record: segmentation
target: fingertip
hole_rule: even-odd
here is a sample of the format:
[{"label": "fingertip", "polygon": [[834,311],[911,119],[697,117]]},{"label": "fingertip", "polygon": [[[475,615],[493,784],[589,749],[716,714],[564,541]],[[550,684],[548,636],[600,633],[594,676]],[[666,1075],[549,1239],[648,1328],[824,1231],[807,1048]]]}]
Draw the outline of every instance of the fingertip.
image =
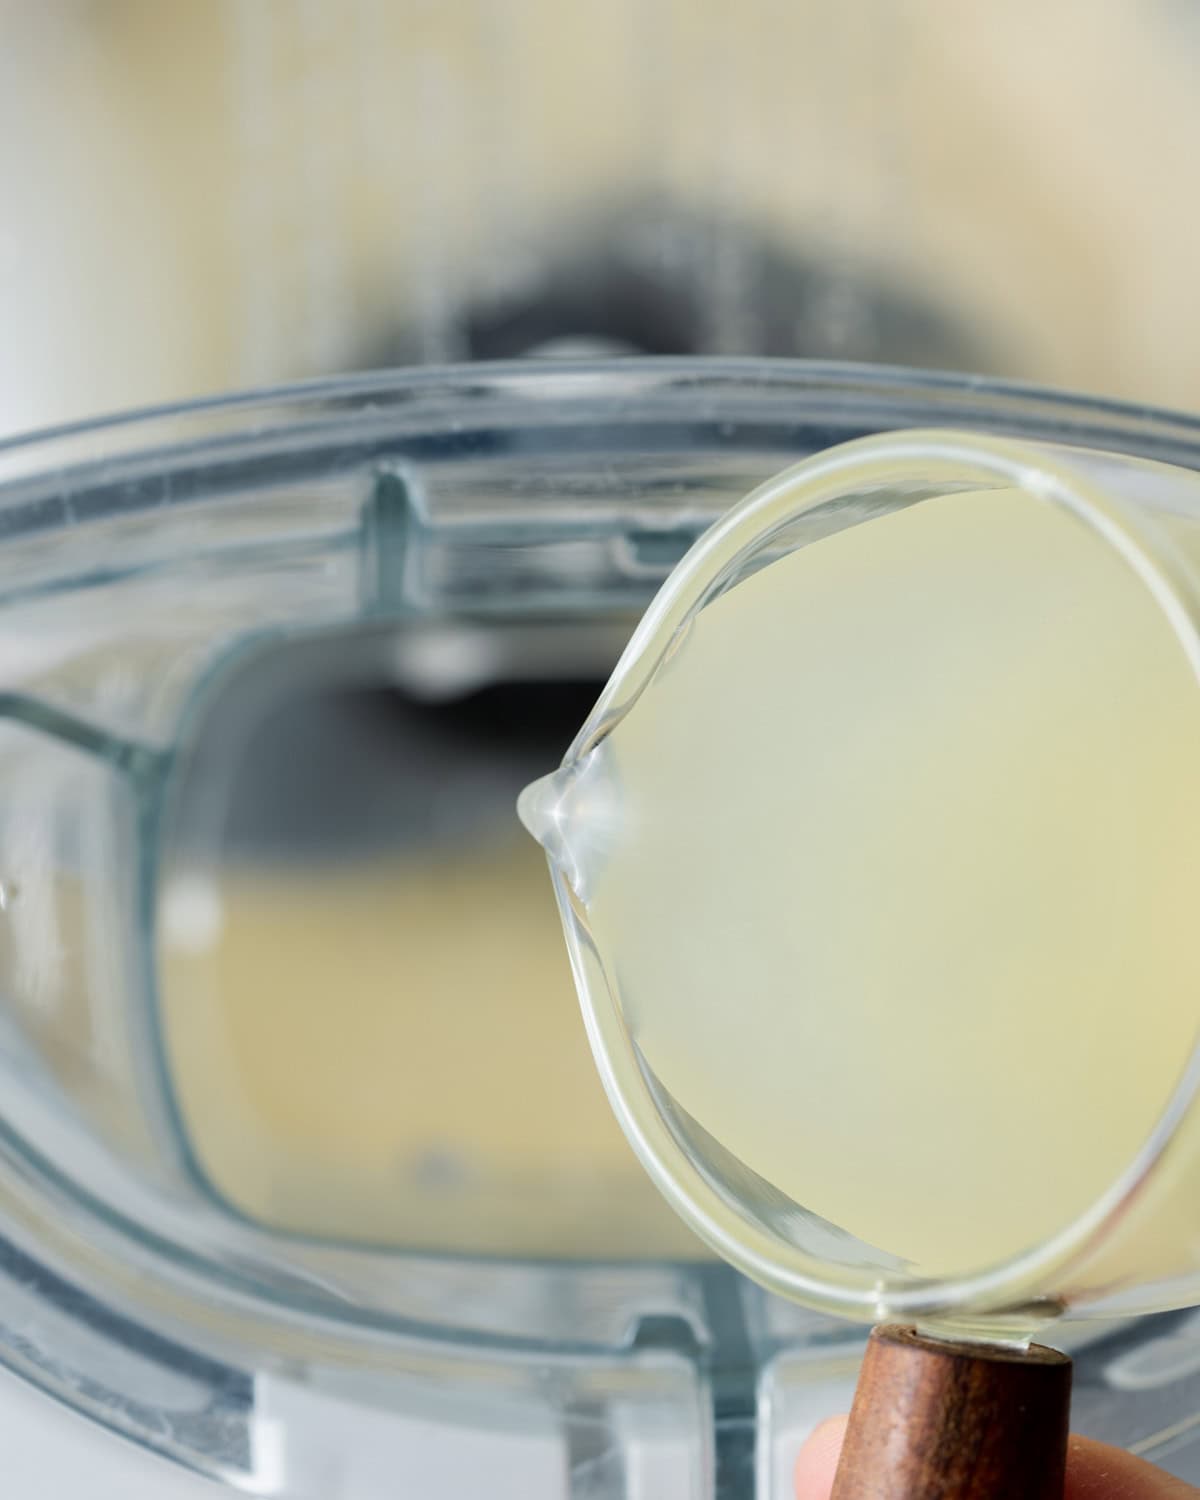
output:
[{"label": "fingertip", "polygon": [[1094,1440],[1072,1436],[1068,1454],[1065,1500],[1196,1500],[1200,1491],[1125,1451]]},{"label": "fingertip", "polygon": [[796,1500],[829,1500],[846,1430],[847,1416],[841,1415],[824,1420],[807,1439],[797,1458],[794,1472]]}]

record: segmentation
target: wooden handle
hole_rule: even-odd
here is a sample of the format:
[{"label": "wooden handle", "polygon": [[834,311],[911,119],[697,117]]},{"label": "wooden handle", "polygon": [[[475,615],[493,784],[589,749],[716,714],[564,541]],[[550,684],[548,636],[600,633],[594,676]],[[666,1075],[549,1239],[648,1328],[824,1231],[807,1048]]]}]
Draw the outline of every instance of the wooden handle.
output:
[{"label": "wooden handle", "polygon": [[911,1328],[885,1325],[873,1330],[867,1346],[831,1500],[1063,1500],[1071,1379],[1070,1358],[1038,1344],[1023,1350],[931,1339]]}]

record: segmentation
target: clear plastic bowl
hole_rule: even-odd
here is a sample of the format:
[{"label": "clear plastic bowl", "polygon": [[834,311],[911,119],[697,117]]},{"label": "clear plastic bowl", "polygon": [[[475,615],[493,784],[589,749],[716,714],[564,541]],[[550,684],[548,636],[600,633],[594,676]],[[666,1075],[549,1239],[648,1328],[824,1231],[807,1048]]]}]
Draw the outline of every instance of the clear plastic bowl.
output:
[{"label": "clear plastic bowl", "polygon": [[[526,1495],[788,1495],[791,1455],[814,1421],[847,1403],[861,1335],[764,1294],[690,1242],[648,1192],[596,1100],[564,968],[559,1011],[547,973],[536,1013],[520,994],[537,945],[504,946],[514,924],[555,920],[549,891],[471,862],[514,824],[511,797],[558,732],[565,740],[641,607],[698,532],[759,481],[797,459],[850,436],[910,425],[958,426],[1121,450],[1200,469],[1200,421],[1033,390],[895,370],[760,362],[636,361],[577,366],[486,366],[354,379],[173,409],[38,436],[0,448],[0,973],[5,1001],[0,1041],[0,1346],[5,1362],[37,1385],[127,1437],[236,1487],[279,1496],[489,1491]],[[1192,1472],[1200,1341],[1178,1314],[1069,1335],[1080,1347],[1076,1425]],[[243,911],[268,912],[238,881],[293,878],[309,881],[228,993],[228,959]],[[369,1015],[359,1004],[375,930],[395,923],[394,993],[376,979]],[[335,892],[381,857],[404,872],[374,891],[378,925]],[[408,1100],[403,1150],[358,1171],[355,1142],[396,1126],[395,1099]],[[328,1006],[296,1001],[306,970],[324,974]],[[302,1066],[264,1078],[307,1027]],[[367,694],[385,725],[352,731]],[[442,882],[437,921],[420,904]],[[346,1099],[360,1068],[366,1102]],[[338,1137],[349,1109],[361,1135]]]}]

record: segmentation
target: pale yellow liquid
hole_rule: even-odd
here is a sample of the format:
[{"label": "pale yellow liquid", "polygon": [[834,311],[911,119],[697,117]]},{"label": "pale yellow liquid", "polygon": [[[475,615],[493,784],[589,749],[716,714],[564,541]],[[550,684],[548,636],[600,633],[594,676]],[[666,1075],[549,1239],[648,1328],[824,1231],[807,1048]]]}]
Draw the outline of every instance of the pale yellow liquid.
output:
[{"label": "pale yellow liquid", "polygon": [[454,856],[382,859],[308,868],[230,868],[211,887],[213,930],[194,946],[173,941],[168,921],[160,956],[161,1011],[165,1048],[183,1127],[200,1170],[216,1193],[249,1219],[298,1234],[418,1250],[563,1257],[695,1256],[704,1250],[667,1207],[639,1166],[610,1113],[588,1052],[539,852],[514,827],[514,836]]},{"label": "pale yellow liquid", "polygon": [[765,568],[710,605],[590,762],[565,825],[593,938],[617,987],[635,1043],[664,1090],[710,1135],[774,1190],[925,1276],[987,1268],[1046,1240],[1086,1210],[1132,1161],[1161,1114],[1193,1045],[1200,992],[1200,692],[1163,615],[1127,567],[1080,522],[1016,490],[936,499],[824,539]]}]

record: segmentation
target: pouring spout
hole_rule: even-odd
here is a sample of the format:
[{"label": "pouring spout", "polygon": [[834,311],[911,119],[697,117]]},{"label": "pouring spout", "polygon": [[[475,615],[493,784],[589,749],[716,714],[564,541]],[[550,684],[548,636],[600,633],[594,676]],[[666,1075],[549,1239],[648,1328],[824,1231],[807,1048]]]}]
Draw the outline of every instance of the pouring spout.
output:
[{"label": "pouring spout", "polygon": [[558,841],[561,821],[561,809],[567,784],[570,780],[569,768],[561,768],[532,782],[520,792],[517,802],[517,812],[521,822],[533,838],[553,856],[554,846]]},{"label": "pouring spout", "polygon": [[561,873],[581,901],[587,902],[602,860],[614,842],[619,815],[618,804],[610,771],[611,756],[604,742],[577,760],[572,760],[526,787],[518,797],[517,812],[523,825],[546,852],[552,867]]}]

